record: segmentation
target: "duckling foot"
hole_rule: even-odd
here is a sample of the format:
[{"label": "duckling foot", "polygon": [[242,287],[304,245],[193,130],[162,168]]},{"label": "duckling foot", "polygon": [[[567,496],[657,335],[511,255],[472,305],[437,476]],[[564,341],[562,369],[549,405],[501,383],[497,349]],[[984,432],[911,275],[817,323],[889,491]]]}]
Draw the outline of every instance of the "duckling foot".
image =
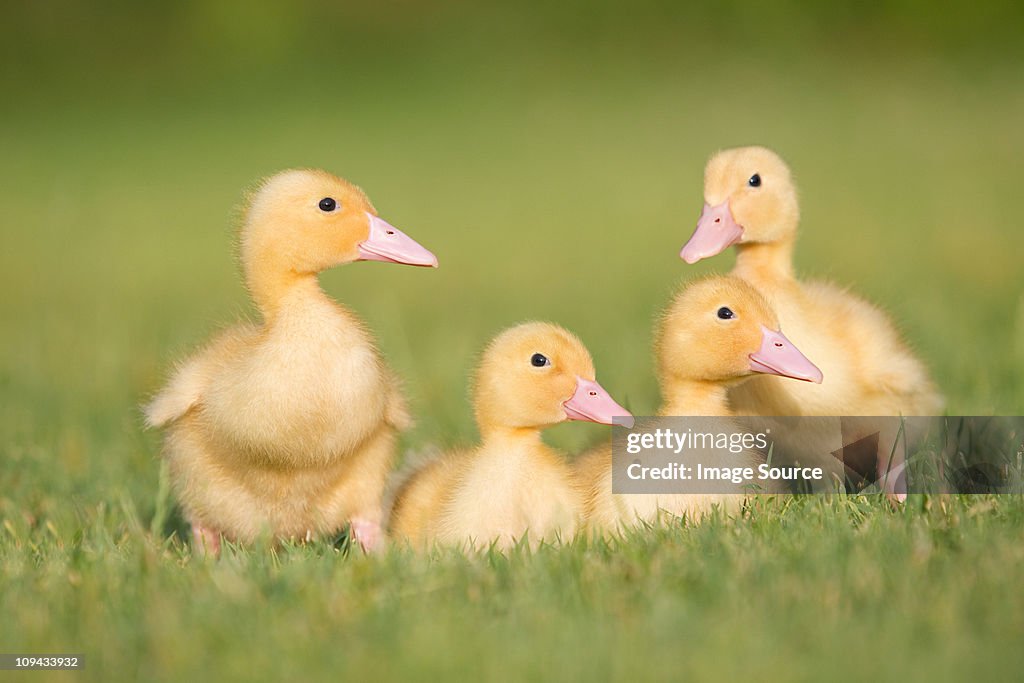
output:
[{"label": "duckling foot", "polygon": [[198,553],[202,555],[208,555],[214,557],[218,557],[220,552],[220,534],[215,530],[200,524],[192,524],[193,544]]},{"label": "duckling foot", "polygon": [[366,553],[370,553],[380,549],[383,535],[380,523],[364,517],[353,517],[350,521],[350,533],[352,537]]},{"label": "duckling foot", "polygon": [[906,502],[907,496],[907,485],[906,464],[902,456],[901,454],[895,458],[891,469],[885,472],[885,466],[879,463],[879,475],[883,492],[890,503],[894,504]]}]

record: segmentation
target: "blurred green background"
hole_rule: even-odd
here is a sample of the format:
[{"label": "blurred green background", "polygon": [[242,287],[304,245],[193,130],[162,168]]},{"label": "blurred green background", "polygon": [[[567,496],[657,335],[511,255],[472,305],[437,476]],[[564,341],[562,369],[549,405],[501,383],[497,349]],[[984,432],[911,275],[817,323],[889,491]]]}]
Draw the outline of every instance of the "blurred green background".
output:
[{"label": "blurred green background", "polygon": [[[178,575],[188,552],[164,536],[157,435],[141,431],[138,404],[159,387],[171,363],[223,325],[251,313],[232,252],[235,212],[246,187],[285,166],[322,166],[362,185],[383,215],[440,256],[437,272],[367,263],[338,269],[323,276],[325,288],[367,320],[406,386],[418,424],[403,440],[404,450],[465,443],[475,438],[465,383],[479,348],[499,329],[525,319],[552,319],[579,333],[594,355],[600,381],[638,415],[658,405],[649,352],[651,321],[681,279],[731,267],[731,255],[688,267],[676,256],[700,214],[703,162],[718,148],[757,143],[774,147],[792,164],[801,192],[803,219],[797,257],[799,271],[840,281],[887,308],[932,369],[954,414],[1024,413],[1024,232],[1019,213],[1024,111],[1024,4],[1017,2],[750,3],[732,0],[696,7],[674,2],[280,2],[40,2],[7,4],[0,22],[0,222],[0,324],[0,501],[5,617],[0,644],[65,649],[84,642],[115,668],[117,643],[141,659],[154,645],[130,641],[138,627],[137,602],[176,615],[142,629],[147,638],[182,637],[189,625],[173,606],[199,591],[212,605],[206,618],[221,647],[240,653],[213,614],[235,598],[210,588],[207,574]],[[313,563],[281,588],[278,559],[238,557],[230,583],[265,576],[252,590],[270,606],[292,599],[323,572],[374,571],[369,559],[338,570],[330,552],[296,550],[287,562]],[[516,572],[498,564],[497,584],[538,640],[519,642],[525,652],[545,641],[544,614],[522,583],[534,571],[553,596],[583,552]],[[591,632],[593,590],[549,627],[569,644]],[[643,622],[611,576],[662,576],[643,562],[601,577],[625,624]],[[1021,547],[1018,510],[993,522],[980,546]],[[550,441],[573,452],[606,434],[601,428],[575,424],[552,429]],[[668,550],[633,546],[632,558],[669,553],[685,565],[708,549],[692,538]],[[997,597],[1013,577],[997,568],[972,589]],[[791,539],[781,580],[799,581],[802,546]],[[370,598],[352,624],[393,627]],[[31,616],[48,594],[71,600],[48,618]],[[693,619],[718,618],[728,607],[711,601]],[[845,539],[846,517],[816,523]],[[699,577],[664,599],[686,601]],[[470,586],[452,569],[441,586]],[[957,574],[956,558],[948,558],[937,578]],[[166,664],[171,680],[188,669],[177,660]],[[947,608],[954,615],[965,596],[954,591]],[[768,606],[743,618],[773,620]],[[122,578],[116,590],[105,583],[108,571]],[[911,628],[892,621],[882,631]]]}]

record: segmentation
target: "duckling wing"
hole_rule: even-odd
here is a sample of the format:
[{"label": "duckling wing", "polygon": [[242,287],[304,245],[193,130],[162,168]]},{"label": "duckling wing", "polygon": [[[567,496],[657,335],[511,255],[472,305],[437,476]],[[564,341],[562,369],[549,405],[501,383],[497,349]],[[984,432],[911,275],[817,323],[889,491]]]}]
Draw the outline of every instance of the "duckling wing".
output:
[{"label": "duckling wing", "polygon": [[413,421],[408,409],[406,401],[399,381],[392,371],[387,371],[390,379],[388,383],[391,388],[389,390],[385,418],[388,423],[398,431],[403,431],[409,428],[413,425]]},{"label": "duckling wing", "polygon": [[390,533],[399,538],[403,538],[417,546],[423,546],[430,541],[436,532],[436,526],[452,496],[453,490],[458,484],[464,474],[466,455],[457,452],[437,456],[417,467],[398,486],[390,515]]},{"label": "duckling wing", "polygon": [[182,417],[201,402],[202,397],[219,365],[224,359],[232,356],[251,343],[258,336],[258,328],[250,324],[243,324],[232,328],[222,333],[204,349],[178,365],[168,383],[143,409],[146,426],[152,428],[162,427]]},{"label": "duckling wing", "polygon": [[572,483],[576,489],[583,503],[583,516],[585,521],[602,517],[603,509],[611,499],[609,482],[611,478],[612,462],[611,447],[605,443],[577,457],[572,466]]},{"label": "duckling wing", "polygon": [[850,395],[844,414],[940,415],[945,403],[922,361],[916,356],[891,317],[881,308],[853,294],[848,290],[824,281],[811,281],[804,284],[812,318],[825,323],[825,329],[843,330],[841,338],[836,338],[834,346],[843,356],[848,365],[859,369],[858,379],[865,384],[859,393],[873,401],[859,406]]}]

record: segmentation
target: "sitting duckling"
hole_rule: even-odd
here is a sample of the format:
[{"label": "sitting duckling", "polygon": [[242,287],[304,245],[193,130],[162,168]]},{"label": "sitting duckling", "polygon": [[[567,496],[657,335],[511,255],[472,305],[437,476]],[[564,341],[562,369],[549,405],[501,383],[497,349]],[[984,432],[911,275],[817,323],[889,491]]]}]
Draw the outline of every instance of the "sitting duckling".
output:
[{"label": "sitting duckling", "polygon": [[221,536],[246,543],[265,533],[274,538],[308,538],[315,534],[333,534],[349,523],[351,536],[365,549],[376,547],[381,535],[381,499],[393,458],[396,431],[410,423],[397,381],[385,365],[369,332],[355,315],[329,298],[320,288],[316,275],[326,268],[362,260],[436,267],[436,256],[380,217],[360,188],[321,170],[288,170],[266,179],[251,198],[240,234],[240,250],[246,284],[263,321],[237,325],[225,331],[178,367],[167,386],[144,408],[147,426],[168,428],[164,447],[173,486],[198,546],[217,553]]},{"label": "sitting duckling", "polygon": [[[662,399],[661,416],[732,416],[727,396],[727,390],[757,375],[771,375],[820,384],[823,373],[787,339],[767,301],[745,281],[732,277],[711,277],[688,284],[675,296],[658,325],[655,348]],[[606,444],[582,456],[574,465],[576,479],[584,495],[585,520],[590,528],[599,531],[652,522],[662,513],[698,520],[717,506],[732,511],[744,500],[745,485],[735,484],[735,491],[712,494],[613,494],[611,445]],[[763,454],[753,451],[721,454],[721,462],[702,462],[706,465],[755,468],[766,461]]]},{"label": "sitting duckling", "polygon": [[390,519],[390,533],[420,548],[437,543],[479,548],[493,543],[504,550],[527,535],[531,545],[572,536],[577,529],[582,503],[563,455],[541,442],[542,429],[567,420],[582,420],[611,424],[613,416],[621,416],[626,424],[632,417],[596,382],[593,363],[585,347],[574,335],[556,325],[533,322],[514,327],[498,335],[485,351],[474,385],[475,414],[483,442],[472,450],[444,455],[416,471],[398,490]]},{"label": "sitting duckling", "polygon": [[725,150],[710,158],[705,171],[705,207],[692,237],[681,250],[681,258],[691,264],[736,245],[737,259],[732,274],[751,282],[768,300],[791,336],[821,367],[830,380],[822,385],[786,382],[777,377],[762,377],[733,388],[729,397],[737,414],[790,415],[938,415],[943,409],[943,401],[922,363],[911,352],[887,316],[881,310],[845,290],[824,282],[800,282],[793,274],[792,256],[799,216],[797,196],[788,166],[773,152],[760,146]]}]

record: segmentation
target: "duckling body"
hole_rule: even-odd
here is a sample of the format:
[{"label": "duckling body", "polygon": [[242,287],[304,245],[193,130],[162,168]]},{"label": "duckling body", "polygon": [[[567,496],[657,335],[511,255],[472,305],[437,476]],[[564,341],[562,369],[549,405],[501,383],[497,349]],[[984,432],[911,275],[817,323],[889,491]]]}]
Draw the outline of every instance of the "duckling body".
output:
[{"label": "duckling body", "polygon": [[[262,535],[285,538],[335,533],[349,523],[357,541],[372,548],[380,538],[380,501],[392,460],[396,432],[410,422],[398,384],[384,363],[368,331],[355,315],[323,294],[315,275],[330,265],[362,259],[363,250],[376,247],[370,234],[380,223],[362,192],[340,179],[318,171],[290,171],[268,179],[254,199],[242,237],[246,281],[263,318],[262,323],[246,323],[230,328],[185,363],[145,410],[150,426],[168,426],[165,450],[173,486],[198,539],[210,543],[220,535],[247,543]],[[393,261],[434,266],[434,257],[391,226]],[[317,205],[326,197],[344,207],[325,212]]]},{"label": "duckling body", "polygon": [[401,512],[394,518],[392,532],[418,545],[428,542],[450,545],[485,546],[493,542],[500,548],[507,548],[526,537],[533,544],[571,537],[576,531],[581,513],[582,498],[572,484],[572,475],[564,455],[534,439],[526,437],[521,439],[489,439],[486,444],[474,450],[448,457],[430,466],[412,481],[402,494]]},{"label": "duckling body", "polygon": [[185,367],[197,383],[199,399],[170,428],[165,448],[171,475],[186,513],[204,527],[216,529],[233,539],[249,541],[264,533],[283,538],[335,533],[352,519],[381,520],[375,511],[391,464],[395,431],[409,424],[404,402],[366,331],[341,309],[329,311],[330,302],[306,301],[304,306],[292,308],[267,332],[246,324],[228,331]]},{"label": "duckling body", "polygon": [[610,423],[613,415],[629,416],[593,379],[593,362],[579,340],[561,328],[543,323],[528,323],[508,330],[491,342],[477,375],[475,405],[483,443],[471,450],[445,455],[417,470],[398,492],[389,523],[392,534],[419,548],[435,543],[479,548],[494,544],[503,550],[525,539],[532,545],[572,536],[577,531],[583,500],[563,455],[541,442],[541,429],[570,418]]},{"label": "duckling body", "polygon": [[728,398],[738,415],[924,415],[941,414],[944,404],[922,363],[914,356],[883,311],[831,283],[811,281],[801,288],[765,286],[756,279],[749,279],[772,303],[793,339],[800,339],[801,348],[818,363],[830,379],[820,385],[788,382],[778,377],[756,377],[732,389]]},{"label": "duckling body", "polygon": [[[709,421],[709,432],[729,431],[720,418],[732,415],[728,399],[728,389],[757,375],[768,374],[811,382],[821,382],[821,372],[780,332],[777,318],[765,299],[745,281],[730,277],[712,277],[689,284],[674,299],[660,321],[656,350],[663,403],[658,415],[719,418]],[[653,522],[663,515],[697,521],[717,508],[727,513],[738,510],[749,493],[746,483],[723,482],[718,492],[677,494],[614,494],[612,488],[612,450],[608,443],[583,455],[575,464],[575,477],[584,495],[584,517],[590,530],[610,531]],[[738,453],[719,451],[701,453],[701,465],[716,467],[756,467],[765,462],[765,454],[746,448]],[[763,493],[781,492],[782,487],[769,486]]]},{"label": "duckling body", "polygon": [[472,450],[446,453],[422,464],[409,475],[397,490],[389,515],[388,529],[390,537],[404,540],[417,547],[425,547],[429,541],[438,535],[437,523],[450,503],[454,491],[453,482],[461,482],[476,453]]},{"label": "duckling body", "polygon": [[696,230],[680,254],[690,264],[735,245],[738,259],[732,274],[751,283],[767,298],[790,337],[820,366],[828,381],[821,384],[788,382],[777,377],[758,377],[733,388],[729,397],[736,414],[785,415],[940,415],[944,402],[920,360],[912,353],[885,312],[846,290],[826,282],[801,282],[795,277],[791,263],[799,214],[796,193],[788,167],[776,154],[759,146],[722,151],[710,160],[705,171],[705,208]]}]

